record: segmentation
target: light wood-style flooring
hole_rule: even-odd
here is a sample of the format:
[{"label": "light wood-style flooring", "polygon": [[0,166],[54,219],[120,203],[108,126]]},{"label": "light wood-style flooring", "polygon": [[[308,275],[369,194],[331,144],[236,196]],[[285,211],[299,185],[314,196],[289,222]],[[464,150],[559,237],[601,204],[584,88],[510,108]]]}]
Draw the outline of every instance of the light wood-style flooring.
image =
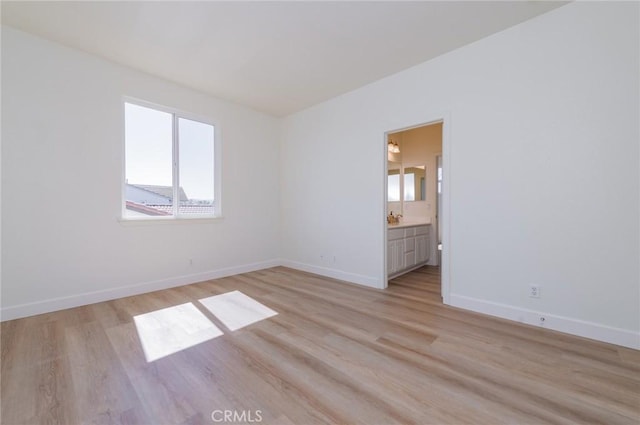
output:
[{"label": "light wood-style flooring", "polygon": [[[211,415],[213,411],[235,411],[247,423],[282,424],[570,424],[640,424],[640,352],[442,306],[438,268],[425,267],[394,280],[386,291],[369,289],[281,267],[1,323],[1,424],[214,424]],[[224,334],[147,363],[133,317],[190,302]],[[279,314],[231,332],[197,300],[237,290]],[[187,313],[201,315],[191,308]]]}]

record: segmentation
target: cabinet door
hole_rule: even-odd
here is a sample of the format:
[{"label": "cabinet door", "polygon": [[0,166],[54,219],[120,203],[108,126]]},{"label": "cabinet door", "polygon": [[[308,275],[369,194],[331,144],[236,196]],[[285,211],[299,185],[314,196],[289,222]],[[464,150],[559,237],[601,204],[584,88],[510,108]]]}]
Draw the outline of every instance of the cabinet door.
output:
[{"label": "cabinet door", "polygon": [[414,251],[415,249],[415,237],[406,237],[404,240],[404,251],[405,253]]},{"label": "cabinet door", "polygon": [[388,242],[388,246],[387,259],[388,260],[387,269],[388,275],[391,275],[403,269],[404,267],[404,240],[394,240]]},{"label": "cabinet door", "polygon": [[405,247],[404,240],[398,240],[394,241],[396,245],[394,249],[395,271],[399,271],[405,268],[405,263],[404,265],[405,260],[404,253]]},{"label": "cabinet door", "polygon": [[395,247],[394,241],[388,241],[387,254],[387,269],[388,275],[395,273],[394,264],[395,266],[394,257],[394,245]]},{"label": "cabinet door", "polygon": [[416,263],[422,263],[428,261],[429,257],[429,240],[428,235],[421,235],[416,237]]},{"label": "cabinet door", "polygon": [[395,241],[389,241],[387,245],[387,274],[393,274],[402,269],[402,264],[404,261],[404,245],[400,239]]},{"label": "cabinet door", "polygon": [[416,265],[416,254],[415,250],[410,252],[406,252],[404,255],[404,268],[408,268],[412,267]]}]

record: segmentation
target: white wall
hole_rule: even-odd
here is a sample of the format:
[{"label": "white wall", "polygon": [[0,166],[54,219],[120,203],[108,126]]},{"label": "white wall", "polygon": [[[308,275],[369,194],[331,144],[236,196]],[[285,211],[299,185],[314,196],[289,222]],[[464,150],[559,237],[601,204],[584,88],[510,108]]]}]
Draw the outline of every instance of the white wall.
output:
[{"label": "white wall", "polygon": [[[2,305],[3,319],[55,309],[277,264],[279,255],[279,187],[278,154],[279,120],[234,104],[223,102],[184,88],[3,26],[2,31]],[[206,117],[216,122],[221,131],[223,158],[223,219],[206,223],[179,223],[160,225],[123,225],[117,221],[121,207],[121,179],[123,155],[123,94]]]},{"label": "white wall", "polygon": [[[452,304],[537,325],[542,315],[547,327],[640,348],[639,217],[639,41],[638,3],[577,2],[571,4],[410,69],[286,118],[281,153],[283,256],[292,266],[379,287],[384,277],[384,166],[386,158],[385,132],[415,125],[445,113],[449,118],[450,168],[450,299]],[[542,285],[541,299],[528,298],[528,284]]]}]

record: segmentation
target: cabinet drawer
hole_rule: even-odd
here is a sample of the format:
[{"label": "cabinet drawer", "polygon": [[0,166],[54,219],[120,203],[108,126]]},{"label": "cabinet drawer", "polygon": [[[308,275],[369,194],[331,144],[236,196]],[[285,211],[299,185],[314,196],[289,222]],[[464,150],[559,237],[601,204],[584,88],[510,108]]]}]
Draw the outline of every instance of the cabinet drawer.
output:
[{"label": "cabinet drawer", "polygon": [[392,229],[388,230],[388,240],[393,240],[400,239],[404,238],[404,229],[400,228],[401,229]]},{"label": "cabinet drawer", "polygon": [[415,227],[410,227],[412,228],[405,228],[404,231],[404,236],[407,237],[411,237],[415,236]]},{"label": "cabinet drawer", "polygon": [[420,226],[415,228],[415,235],[425,235],[429,233],[429,226]]}]

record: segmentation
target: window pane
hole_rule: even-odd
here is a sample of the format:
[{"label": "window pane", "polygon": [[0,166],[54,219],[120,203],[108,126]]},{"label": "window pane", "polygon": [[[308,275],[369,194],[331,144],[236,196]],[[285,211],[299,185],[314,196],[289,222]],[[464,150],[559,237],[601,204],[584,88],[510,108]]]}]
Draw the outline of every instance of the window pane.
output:
[{"label": "window pane", "polygon": [[173,194],[172,183],[172,115],[167,113],[125,102],[125,152],[126,206],[125,217],[148,216],[163,216],[172,215]]},{"label": "window pane", "polygon": [[214,127],[208,124],[182,118],[178,118],[179,147],[179,193],[180,199],[179,214],[214,214]]}]

